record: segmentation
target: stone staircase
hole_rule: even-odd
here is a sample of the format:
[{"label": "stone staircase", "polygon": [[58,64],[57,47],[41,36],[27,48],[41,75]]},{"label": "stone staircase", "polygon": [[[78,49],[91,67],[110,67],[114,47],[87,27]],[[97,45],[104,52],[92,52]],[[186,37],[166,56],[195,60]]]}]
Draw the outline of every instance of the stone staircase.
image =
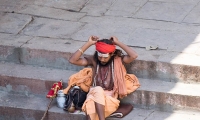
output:
[{"label": "stone staircase", "polygon": [[[85,43],[90,35],[96,35],[102,38],[107,38],[113,35],[117,36],[120,41],[131,47],[138,53],[139,57],[133,62],[126,66],[128,72],[136,75],[139,79],[141,86],[138,90],[124,98],[121,102],[134,104],[134,110],[122,119],[127,120],[199,120],[200,116],[200,91],[200,33],[200,20],[199,18],[200,0],[187,1],[183,0],[125,0],[125,2],[121,0],[49,0],[0,0],[0,120],[40,120],[44,113],[50,100],[46,98],[46,94],[54,83],[62,79],[64,83],[64,87],[66,87],[69,76],[84,68],[82,67],[73,65],[68,62],[69,57]],[[47,116],[44,120],[87,120],[83,113],[70,114],[57,107],[54,99]],[[94,47],[90,47],[83,56],[92,55],[94,51]],[[147,48],[158,46],[158,49],[152,50]],[[107,118],[107,120],[118,120],[115,118]]]},{"label": "stone staircase", "polygon": [[[83,43],[79,41],[65,40],[57,40],[57,41],[49,39],[47,45],[43,39],[39,45],[37,41],[42,40],[40,38],[24,43],[21,42],[21,36],[20,39],[16,39],[12,42],[13,46],[8,42],[1,45],[0,64],[0,97],[0,110],[1,112],[0,119],[5,120],[39,120],[44,113],[50,100],[45,97],[52,84],[62,79],[66,88],[69,76],[81,69],[82,67],[71,65],[68,61],[69,56],[70,58],[71,53],[78,49]],[[137,75],[142,86],[138,90],[124,98],[121,102],[133,104],[135,109],[130,114],[126,116],[125,120],[134,118],[132,116],[142,117],[142,119],[149,118],[153,115],[154,116],[155,111],[161,111],[164,115],[167,112],[171,113],[175,111],[187,111],[186,114],[196,115],[200,109],[200,92],[199,76],[200,66],[196,66],[181,64],[174,64],[169,62],[149,60],[145,60],[141,57],[129,65],[126,65],[128,72]],[[56,120],[67,119],[84,120],[86,119],[84,114],[70,114],[57,107],[55,100],[54,100],[49,111],[48,116],[45,120]],[[140,56],[144,54],[144,52],[151,54],[156,51],[147,51],[142,48],[134,48]],[[91,48],[86,51],[84,55],[89,55],[93,53],[91,51],[95,48]],[[157,54],[163,50],[156,50]],[[23,46],[18,46],[17,43],[23,44]],[[193,111],[197,111],[197,113],[190,113]],[[116,118],[106,118],[112,120]],[[161,120],[165,118],[160,118]]]}]

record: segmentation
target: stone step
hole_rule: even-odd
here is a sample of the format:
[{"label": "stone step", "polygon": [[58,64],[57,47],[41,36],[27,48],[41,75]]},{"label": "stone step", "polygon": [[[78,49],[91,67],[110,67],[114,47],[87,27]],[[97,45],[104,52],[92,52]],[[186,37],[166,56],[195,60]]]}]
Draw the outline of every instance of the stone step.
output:
[{"label": "stone step", "polygon": [[[1,99],[0,106],[0,112],[1,110],[0,119],[3,120],[40,120],[45,112],[50,101],[50,99],[49,99],[44,96],[43,97],[30,94],[28,96],[24,95],[11,94],[11,93],[1,91],[0,94],[0,101]],[[56,104],[56,99],[54,98],[52,102],[48,113],[48,117],[45,117],[47,118],[43,120],[63,120],[65,119],[70,120],[74,119],[75,120],[85,120],[85,115],[81,114],[73,115],[75,114],[70,114],[62,109],[57,107]]]},{"label": "stone step", "polygon": [[[0,38],[1,45],[0,46],[0,61],[4,61],[17,63],[24,64],[34,65],[46,67],[77,71],[83,68],[83,67],[73,65],[68,62],[69,57],[85,43],[85,41],[81,41],[61,39],[46,38],[26,36],[14,36],[7,34],[0,33],[1,37]],[[164,81],[173,82],[182,82],[193,83],[200,82],[200,74],[199,76],[200,66],[199,62],[200,60],[200,56],[191,54],[170,51],[162,49],[152,50],[146,50],[145,48],[141,48],[132,46],[133,49],[137,52],[139,56],[132,64],[126,65],[127,69],[129,73],[133,73],[141,78],[154,79],[160,79]],[[94,52],[94,46],[91,46],[83,55],[92,55]]]},{"label": "stone step", "polygon": [[141,86],[141,87],[133,93],[128,95],[129,96],[124,99],[121,101],[126,103],[130,103],[134,104],[136,108],[137,107],[145,109],[153,109],[161,111],[172,111],[181,109],[185,109],[192,110],[192,109],[196,110],[200,110],[200,103],[199,105],[200,97],[200,92],[199,94],[200,88],[200,84],[187,84],[179,82],[180,83],[167,82],[159,80],[140,79],[139,77],[139,79]]},{"label": "stone step", "polygon": [[[33,95],[26,96],[13,94],[6,92],[0,91],[0,119],[3,120],[40,120],[43,116],[48,105],[50,101],[51,100],[44,97],[41,97]],[[128,115],[121,119],[108,117],[106,120],[131,120],[135,119],[140,120],[175,120],[179,119],[186,120],[199,120],[200,114],[199,112],[195,111],[186,111],[181,110],[173,112],[164,112],[153,110],[134,108]],[[49,111],[44,120],[86,120],[86,118],[84,112],[70,113],[67,112],[62,109],[57,107],[56,103],[56,99],[53,99],[53,102],[51,103]]]},{"label": "stone step", "polygon": [[32,93],[33,94],[47,94],[53,84],[53,83],[63,80],[63,86],[67,87],[67,83],[69,76],[75,73],[75,71],[71,71],[67,70],[56,69],[41,67],[36,66],[36,67],[29,65],[23,65],[12,63],[0,62],[0,68],[4,68],[2,69],[0,69],[0,90],[11,92],[19,93],[28,95],[28,94]]},{"label": "stone step", "polygon": [[[200,110],[200,105],[198,101],[200,100],[200,93],[197,91],[200,91],[200,84],[188,84],[180,82],[178,83],[171,82],[167,82],[160,80],[151,80],[147,79],[139,78],[140,84],[141,82],[141,87],[133,93],[124,98],[122,102],[134,104],[138,108],[153,109],[163,111],[173,111],[177,109],[189,109]],[[70,75],[76,72],[74,71],[48,68],[28,65],[23,65],[11,63],[1,62],[0,64],[0,68],[5,68],[0,70],[0,90],[11,93],[15,93],[25,95],[33,94],[45,96],[50,89],[52,84],[62,79],[64,83],[64,89],[67,85],[67,82]]]}]

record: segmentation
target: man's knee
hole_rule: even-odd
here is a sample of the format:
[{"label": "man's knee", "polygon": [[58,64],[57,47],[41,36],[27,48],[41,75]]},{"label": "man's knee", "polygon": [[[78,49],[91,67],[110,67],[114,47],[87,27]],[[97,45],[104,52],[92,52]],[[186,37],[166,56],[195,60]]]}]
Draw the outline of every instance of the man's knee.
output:
[{"label": "man's knee", "polygon": [[98,95],[96,96],[100,96],[104,95],[104,91],[102,87],[98,86],[92,88],[92,92],[95,96]]},{"label": "man's knee", "polygon": [[98,92],[104,92],[103,88],[99,86],[95,86],[97,87],[94,87],[94,90]]}]

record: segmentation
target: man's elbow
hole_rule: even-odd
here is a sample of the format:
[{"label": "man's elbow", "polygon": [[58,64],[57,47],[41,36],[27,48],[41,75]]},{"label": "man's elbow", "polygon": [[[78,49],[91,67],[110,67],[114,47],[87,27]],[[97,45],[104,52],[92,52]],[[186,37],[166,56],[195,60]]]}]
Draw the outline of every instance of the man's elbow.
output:
[{"label": "man's elbow", "polygon": [[131,57],[133,61],[134,60],[138,57],[138,54],[135,54]]},{"label": "man's elbow", "polygon": [[135,60],[138,56],[138,55],[137,53],[135,56]]},{"label": "man's elbow", "polygon": [[68,61],[70,62],[68,63],[74,64],[76,62],[74,60],[70,58]]}]

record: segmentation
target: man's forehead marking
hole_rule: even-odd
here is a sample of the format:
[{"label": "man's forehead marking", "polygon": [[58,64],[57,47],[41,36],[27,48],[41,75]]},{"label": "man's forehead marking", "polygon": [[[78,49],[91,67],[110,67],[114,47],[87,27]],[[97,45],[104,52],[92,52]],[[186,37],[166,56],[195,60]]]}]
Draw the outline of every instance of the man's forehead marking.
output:
[{"label": "man's forehead marking", "polygon": [[109,53],[101,53],[97,51],[99,57],[109,57]]}]

